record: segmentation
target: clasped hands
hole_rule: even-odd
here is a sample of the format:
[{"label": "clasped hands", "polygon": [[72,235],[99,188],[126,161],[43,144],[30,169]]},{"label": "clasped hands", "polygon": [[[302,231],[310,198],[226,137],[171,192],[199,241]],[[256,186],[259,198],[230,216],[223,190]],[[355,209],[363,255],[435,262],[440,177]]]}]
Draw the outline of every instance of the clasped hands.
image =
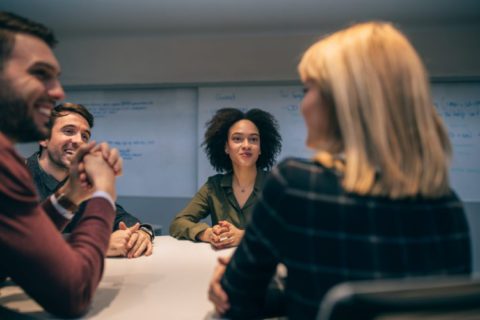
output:
[{"label": "clasped hands", "polygon": [[153,246],[150,237],[147,233],[140,229],[140,224],[138,223],[129,228],[123,221],[119,223],[119,229],[113,232],[110,238],[109,246],[106,255],[109,257],[121,256],[129,258],[136,258],[142,255],[149,256],[153,253]]},{"label": "clasped hands", "polygon": [[70,170],[67,182],[61,187],[60,191],[66,195],[69,199],[77,205],[91,197],[94,192],[99,191],[103,191],[107,193],[111,196],[112,200],[116,200],[115,177],[122,175],[123,165],[123,161],[117,149],[111,148],[105,143],[95,144],[95,142],[91,142],[78,148],[75,155],[72,159],[70,166]]},{"label": "clasped hands", "polygon": [[222,220],[217,224],[212,227],[207,228],[199,237],[202,241],[211,243],[212,246],[217,249],[220,249],[238,246],[244,234],[244,230],[239,229],[234,225],[228,221]]}]

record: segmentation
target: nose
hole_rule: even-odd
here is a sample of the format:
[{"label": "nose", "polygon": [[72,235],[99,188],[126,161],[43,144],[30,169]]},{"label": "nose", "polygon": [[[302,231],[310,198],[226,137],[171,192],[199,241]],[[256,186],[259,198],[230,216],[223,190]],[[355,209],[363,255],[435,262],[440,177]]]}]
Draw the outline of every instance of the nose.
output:
[{"label": "nose", "polygon": [[63,88],[58,79],[54,79],[56,80],[52,80],[50,86],[49,84],[48,93],[49,97],[55,100],[63,100],[65,97],[65,93]]},{"label": "nose", "polygon": [[242,143],[242,147],[245,148],[250,147],[249,139],[247,138],[245,138]]},{"label": "nose", "polygon": [[78,146],[79,145],[83,144],[84,142],[82,138],[82,136],[80,132],[71,136],[72,143]]}]

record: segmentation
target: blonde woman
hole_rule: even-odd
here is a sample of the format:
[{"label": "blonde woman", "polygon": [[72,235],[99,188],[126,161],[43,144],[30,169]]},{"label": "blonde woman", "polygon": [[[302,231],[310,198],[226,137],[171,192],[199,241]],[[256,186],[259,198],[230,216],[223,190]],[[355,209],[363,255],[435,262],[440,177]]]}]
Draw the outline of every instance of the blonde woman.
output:
[{"label": "blonde woman", "polygon": [[279,164],[265,184],[261,200],[254,211],[243,240],[225,270],[226,260],[216,271],[208,293],[218,312],[232,318],[253,318],[261,314],[265,299],[267,285],[278,263],[284,263],[289,271],[286,286],[286,308],[289,319],[313,319],[317,313],[319,304],[326,291],[335,284],[348,280],[391,278],[471,273],[471,256],[468,226],[461,202],[449,186],[448,170],[451,148],[445,129],[432,104],[427,74],[416,52],[404,35],[389,23],[372,22],[356,25],[335,33],[312,45],[303,55],[298,70],[306,91],[301,107],[308,133],[306,144],[318,152],[313,160],[288,159]]}]

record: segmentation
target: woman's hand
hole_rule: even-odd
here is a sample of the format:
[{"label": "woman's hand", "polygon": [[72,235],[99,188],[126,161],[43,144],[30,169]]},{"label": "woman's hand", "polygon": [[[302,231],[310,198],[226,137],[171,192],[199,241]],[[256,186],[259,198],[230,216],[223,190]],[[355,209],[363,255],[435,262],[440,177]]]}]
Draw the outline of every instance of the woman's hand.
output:
[{"label": "woman's hand", "polygon": [[223,275],[230,260],[230,257],[218,257],[218,263],[217,267],[216,267],[209,286],[208,296],[210,301],[214,304],[216,312],[220,315],[224,314],[230,307],[228,300],[228,296],[223,289],[220,282]]},{"label": "woman's hand", "polygon": [[219,226],[219,230],[225,230],[219,236],[220,241],[219,248],[225,248],[238,246],[242,239],[244,235],[244,230],[239,229],[234,225],[228,221],[222,220],[215,226]]}]

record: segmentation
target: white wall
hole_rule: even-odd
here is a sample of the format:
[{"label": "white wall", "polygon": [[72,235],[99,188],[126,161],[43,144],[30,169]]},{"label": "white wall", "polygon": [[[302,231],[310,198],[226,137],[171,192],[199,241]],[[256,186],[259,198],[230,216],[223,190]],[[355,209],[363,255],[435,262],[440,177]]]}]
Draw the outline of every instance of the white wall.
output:
[{"label": "white wall", "polygon": [[[296,65],[301,54],[313,41],[330,30],[321,30],[310,34],[280,34],[171,36],[153,35],[100,35],[60,38],[60,44],[56,52],[63,67],[62,82],[66,85],[106,85],[129,84],[176,84],[218,82],[239,82],[297,80]],[[426,27],[406,28],[404,30],[424,59],[432,77],[480,77],[480,24],[475,26]]]},{"label": "white wall", "polygon": [[[235,82],[276,81],[297,80],[296,65],[302,52],[316,39],[331,30],[320,30],[307,34],[208,35],[169,36],[155,35],[97,35],[77,37],[60,37],[60,44],[56,52],[63,68],[62,83],[67,86],[104,85],[172,85]],[[403,29],[421,55],[432,77],[480,78],[480,24],[459,26],[427,26]],[[121,197],[118,201],[134,214],[146,221],[162,225],[164,234],[168,232],[168,227],[172,217],[190,200],[185,198],[147,198]],[[475,239],[480,238],[480,203],[465,203]],[[474,240],[474,270],[480,270],[480,254]]]}]

